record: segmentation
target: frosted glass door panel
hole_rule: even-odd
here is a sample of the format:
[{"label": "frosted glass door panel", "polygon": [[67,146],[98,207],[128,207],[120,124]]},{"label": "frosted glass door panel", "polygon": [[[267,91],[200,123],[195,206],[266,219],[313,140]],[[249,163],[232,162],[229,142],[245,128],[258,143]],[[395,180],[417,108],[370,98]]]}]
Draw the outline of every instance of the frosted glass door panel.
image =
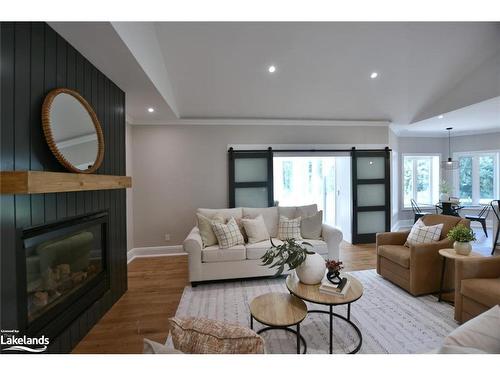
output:
[{"label": "frosted glass door panel", "polygon": [[266,187],[260,187],[256,188],[235,188],[235,207],[268,207],[268,192]]},{"label": "frosted glass door panel", "polygon": [[385,157],[357,157],[357,179],[385,179]]},{"label": "frosted glass door panel", "polygon": [[357,233],[360,234],[367,234],[385,232],[385,211],[371,211],[369,212],[358,212],[357,220],[358,219],[357,226],[358,224]]},{"label": "frosted glass door panel", "polygon": [[235,183],[244,182],[258,182],[267,181],[268,174],[267,167],[267,162],[268,162],[266,158],[236,158],[234,167],[235,175]]},{"label": "frosted glass door panel", "polygon": [[357,192],[357,197],[358,201],[357,203],[358,207],[373,206],[385,206],[385,184],[366,184],[364,185],[358,185]]}]

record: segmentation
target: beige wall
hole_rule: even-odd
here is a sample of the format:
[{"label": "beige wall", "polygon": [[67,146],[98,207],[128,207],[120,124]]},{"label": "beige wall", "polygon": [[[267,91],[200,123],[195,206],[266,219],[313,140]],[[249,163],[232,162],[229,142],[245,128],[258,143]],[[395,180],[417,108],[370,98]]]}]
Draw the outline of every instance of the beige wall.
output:
[{"label": "beige wall", "polygon": [[[158,246],[181,244],[187,234],[194,224],[194,214],[197,207],[219,208],[227,206],[228,191],[227,168],[227,147],[231,144],[379,144],[388,145],[388,128],[382,127],[272,126],[196,126],[192,125],[174,126],[154,126],[134,125],[132,129],[132,142],[127,142],[127,155],[132,157],[133,181],[133,239],[134,247]],[[168,242],[163,238],[167,232],[172,237]]]},{"label": "beige wall", "polygon": [[[133,190],[135,181],[133,179],[132,184],[132,188],[126,190],[126,209],[127,215],[126,219],[127,223],[127,251],[130,251],[134,246],[134,241],[133,218],[134,218],[133,211]],[[127,123],[126,126],[125,138],[126,146],[126,176],[133,176],[132,167],[132,157],[133,153],[132,148],[132,126]]]}]

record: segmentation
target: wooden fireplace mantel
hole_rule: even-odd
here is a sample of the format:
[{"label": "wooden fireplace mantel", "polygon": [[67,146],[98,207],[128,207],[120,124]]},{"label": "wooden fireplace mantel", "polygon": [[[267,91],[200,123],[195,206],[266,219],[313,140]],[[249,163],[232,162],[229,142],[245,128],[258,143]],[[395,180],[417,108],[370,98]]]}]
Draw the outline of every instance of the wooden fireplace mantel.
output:
[{"label": "wooden fireplace mantel", "polygon": [[127,176],[69,173],[38,171],[2,171],[0,174],[0,190],[1,194],[33,194],[63,192],[80,191],[98,190],[119,189],[130,188],[132,185],[131,177]]}]

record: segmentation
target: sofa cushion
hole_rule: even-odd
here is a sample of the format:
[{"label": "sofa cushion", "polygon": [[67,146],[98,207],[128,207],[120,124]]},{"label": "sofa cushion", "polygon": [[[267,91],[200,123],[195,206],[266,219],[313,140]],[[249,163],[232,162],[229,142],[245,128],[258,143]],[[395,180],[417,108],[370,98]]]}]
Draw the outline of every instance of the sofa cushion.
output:
[{"label": "sofa cushion", "polygon": [[398,264],[403,267],[409,269],[410,265],[410,250],[408,247],[400,245],[382,245],[377,248],[377,254]]},{"label": "sofa cushion", "polygon": [[244,245],[237,245],[226,249],[222,249],[215,245],[208,247],[204,248],[201,252],[202,256],[202,262],[209,263],[217,262],[238,261],[246,259],[246,250]]},{"label": "sofa cushion", "polygon": [[240,231],[239,227],[234,218],[230,218],[226,225],[215,221],[212,222],[212,228],[218,241],[219,247],[222,249],[226,249],[240,244],[244,244],[244,240],[243,236]]},{"label": "sofa cushion", "polygon": [[279,216],[283,216],[288,218],[291,219],[295,218],[296,216],[297,207],[296,206],[286,207],[278,206]]},{"label": "sofa cushion", "polygon": [[443,344],[445,345],[466,348],[471,348],[476,351],[481,351],[485,353],[500,353],[500,306],[496,305],[490,309],[465,323],[456,329],[445,338]]},{"label": "sofa cushion", "polygon": [[246,207],[242,208],[244,217],[253,219],[259,215],[263,216],[266,227],[271,237],[277,237],[278,233],[278,207],[258,208],[249,208]]},{"label": "sofa cushion", "polygon": [[226,220],[230,219],[232,217],[236,218],[234,219],[242,218],[243,214],[242,208],[219,209],[215,209],[199,208],[196,212],[200,214],[207,217],[207,218],[211,218],[217,215],[222,217]]},{"label": "sofa cushion", "polygon": [[252,244],[253,243],[257,243],[265,240],[270,237],[268,232],[262,215],[258,215],[255,219],[242,219],[243,226],[248,237],[248,243]]},{"label": "sofa cushion", "polygon": [[297,205],[296,210],[295,217],[304,217],[311,216],[317,213],[318,211],[317,204],[310,204],[312,205],[298,206]]},{"label": "sofa cushion", "polygon": [[442,223],[431,226],[426,226],[420,218],[413,226],[409,234],[405,243],[405,246],[409,247],[410,245],[414,245],[426,243],[430,243],[438,241],[440,238],[443,225]]},{"label": "sofa cushion", "polygon": [[295,219],[289,219],[283,216],[281,216],[279,220],[278,238],[282,240],[293,239],[298,240],[302,240],[301,231],[301,218],[299,217]]},{"label": "sofa cushion", "polygon": [[301,219],[301,232],[302,238],[307,239],[320,239],[321,237],[322,229],[323,211],[318,211],[317,213],[311,216],[303,217]]},{"label": "sofa cushion", "polygon": [[484,279],[466,279],[461,281],[461,294],[486,306],[490,307],[500,303],[500,278],[486,278]]},{"label": "sofa cushion", "polygon": [[298,242],[300,243],[305,242],[309,243],[314,246],[313,247],[313,251],[320,254],[324,254],[328,253],[328,248],[327,244],[324,240],[320,239],[305,239],[301,241]]},{"label": "sofa cushion", "polygon": [[204,247],[214,245],[218,243],[217,237],[215,235],[212,228],[212,222],[224,223],[225,221],[223,217],[219,215],[216,215],[211,218],[209,218],[197,212],[197,224]]},{"label": "sofa cushion", "polygon": [[[266,240],[260,242],[249,244],[246,245],[246,255],[247,259],[252,260],[260,259],[265,253],[266,251],[272,247],[270,240]],[[276,238],[273,238],[273,243],[277,246],[278,246],[284,243],[280,240]]]}]

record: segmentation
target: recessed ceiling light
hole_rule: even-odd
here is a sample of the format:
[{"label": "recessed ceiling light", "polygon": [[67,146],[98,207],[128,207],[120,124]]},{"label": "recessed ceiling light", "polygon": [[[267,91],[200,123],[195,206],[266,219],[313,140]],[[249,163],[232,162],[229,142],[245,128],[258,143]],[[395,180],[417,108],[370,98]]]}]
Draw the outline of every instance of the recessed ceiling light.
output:
[{"label": "recessed ceiling light", "polygon": [[150,107],[149,109],[148,107],[148,112],[151,113],[153,113],[155,111],[154,108]]},{"label": "recessed ceiling light", "polygon": [[272,65],[268,67],[268,72],[270,73],[274,73],[276,71],[276,67],[273,65]]},{"label": "recessed ceiling light", "polygon": [[444,115],[440,115],[439,114],[438,119],[443,119],[444,117]]},{"label": "recessed ceiling light", "polygon": [[378,77],[378,73],[376,72],[372,72],[370,76],[371,79],[374,79]]}]

